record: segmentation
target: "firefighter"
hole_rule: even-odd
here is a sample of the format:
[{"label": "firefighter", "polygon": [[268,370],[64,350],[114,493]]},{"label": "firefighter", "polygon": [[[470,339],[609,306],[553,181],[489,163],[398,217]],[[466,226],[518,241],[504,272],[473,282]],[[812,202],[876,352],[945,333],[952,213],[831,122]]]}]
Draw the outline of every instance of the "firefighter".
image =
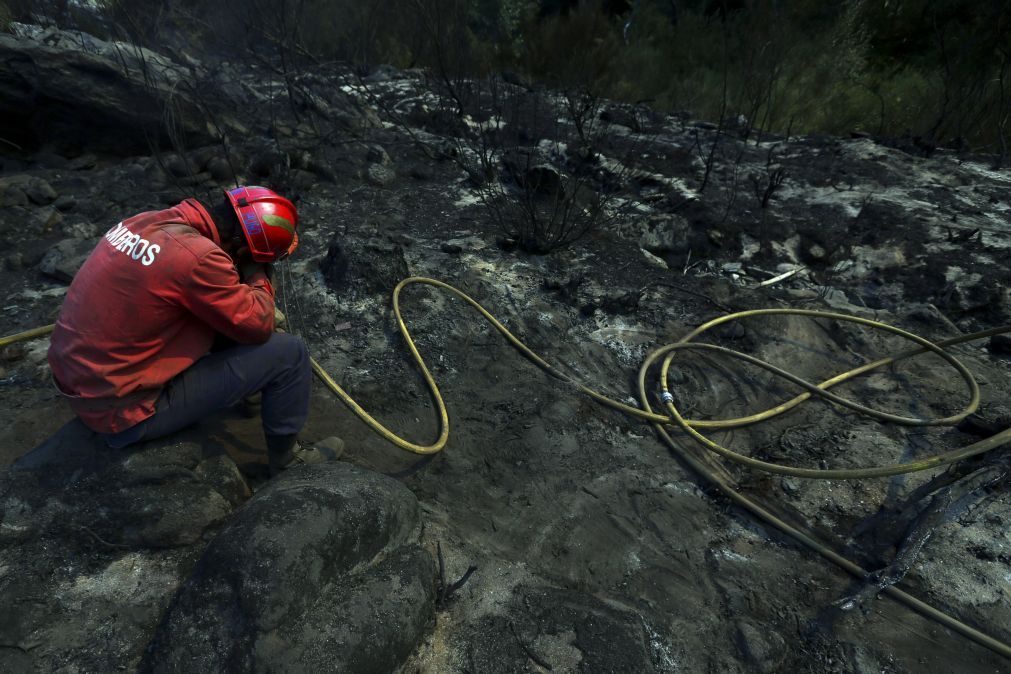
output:
[{"label": "firefighter", "polygon": [[192,198],[166,210],[145,212],[118,223],[105,234],[73,280],[55,326],[48,357],[56,385],[78,417],[113,449],[165,436],[258,392],[262,394],[261,418],[272,476],[289,466],[338,458],[344,444],[332,437],[310,448],[296,439],[307,418],[312,373],[306,345],[300,338],[275,330],[274,292],[269,265],[290,255],[298,245],[296,208],[288,199],[264,187],[246,186],[227,191],[219,204],[209,207]]}]

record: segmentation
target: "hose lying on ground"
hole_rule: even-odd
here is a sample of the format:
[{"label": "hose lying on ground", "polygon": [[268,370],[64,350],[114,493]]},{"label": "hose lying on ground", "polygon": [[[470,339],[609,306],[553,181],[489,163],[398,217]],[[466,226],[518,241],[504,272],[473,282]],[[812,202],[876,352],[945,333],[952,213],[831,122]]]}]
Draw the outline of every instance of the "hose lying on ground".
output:
[{"label": "hose lying on ground", "polygon": [[[1011,428],[965,447],[907,463],[855,469],[810,469],[778,465],[745,456],[707,439],[698,429],[728,429],[757,423],[785,413],[815,395],[885,422],[916,426],[954,425],[976,410],[980,399],[978,384],[965,366],[945,351],[945,347],[1011,331],[1010,325],[932,343],[914,334],[877,321],[837,313],[794,309],[766,309],[734,313],[709,321],[676,342],[660,347],[649,354],[639,370],[638,385],[641,409],[615,401],[579,383],[535,354],[477,301],[451,285],[426,277],[412,277],[402,280],[393,291],[393,306],[397,325],[431,393],[439,415],[439,436],[432,445],[415,444],[398,436],[369,414],[312,358],[311,363],[315,374],[360,418],[384,438],[402,449],[419,454],[433,454],[443,449],[449,437],[448,412],[437,385],[412,338],[400,311],[400,293],[410,284],[425,284],[448,291],[471,305],[520,352],[548,374],[572,386],[602,404],[653,424],[658,434],[677,456],[721,490],[730,500],[858,578],[869,582],[870,574],[823,543],[779,517],[736,489],[724,471],[674,442],[664,426],[680,427],[705,447],[723,457],[746,466],[778,474],[821,479],[859,479],[897,475],[935,468],[977,455],[1011,442]],[[898,335],[919,345],[914,348],[865,364],[815,385],[775,366],[738,351],[691,340],[721,324],[750,317],[791,315],[847,321]],[[695,349],[717,352],[757,365],[804,388],[805,392],[773,408],[746,417],[724,420],[684,420],[667,385],[669,369],[678,351]],[[950,364],[964,380],[970,392],[970,400],[962,412],[939,420],[902,417],[868,408],[827,391],[831,387],[878,368],[927,352],[934,353]],[[890,585],[882,591],[905,605],[1001,655],[1011,658],[1011,646]],[[647,371],[661,359],[661,398],[668,414],[658,414],[652,410],[646,386]],[[52,325],[0,338],[0,347],[49,334]]]}]

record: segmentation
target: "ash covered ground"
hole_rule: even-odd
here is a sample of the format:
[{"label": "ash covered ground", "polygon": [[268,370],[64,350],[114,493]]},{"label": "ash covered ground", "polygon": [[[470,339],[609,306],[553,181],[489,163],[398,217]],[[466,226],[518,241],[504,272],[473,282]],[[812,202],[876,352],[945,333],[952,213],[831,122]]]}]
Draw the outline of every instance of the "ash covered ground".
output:
[{"label": "ash covered ground", "polygon": [[[596,404],[526,361],[468,306],[439,290],[412,285],[402,296],[405,320],[446,398],[452,430],[446,450],[428,458],[404,453],[377,436],[317,383],[306,438],[340,435],[350,448],[339,468],[290,480],[290,494],[263,481],[258,422],[235,410],[214,417],[170,441],[115,455],[101,452],[54,392],[45,363],[46,339],[8,346],[0,357],[0,591],[16,609],[0,620],[0,664],[9,671],[153,671],[194,662],[210,667],[309,666],[337,662],[354,671],[628,671],[993,672],[1007,670],[1008,661],[877,593],[734,506],[675,457],[646,424]],[[271,123],[224,110],[211,132],[192,119],[207,111],[182,107],[177,130],[190,146],[153,153],[109,115],[117,100],[112,84],[69,116],[62,94],[35,83],[37,114],[16,117],[20,151],[5,146],[0,181],[4,335],[52,322],[74,271],[104,231],[126,216],[239,183],[282,183],[301,197],[301,247],[278,271],[279,303],[316,358],[365,409],[403,437],[429,443],[438,431],[431,401],[393,323],[389,294],[406,275],[435,277],[471,294],[537,353],[577,380],[616,400],[637,406],[635,375],[647,352],[724,313],[759,308],[823,309],[883,321],[936,340],[1011,323],[1007,257],[1011,242],[1010,173],[992,169],[987,159],[937,151],[927,158],[876,138],[748,136],[738,128],[601,103],[608,122],[594,159],[612,194],[598,226],[571,245],[546,255],[526,252],[490,217],[482,180],[466,169],[473,131],[489,119],[452,119],[425,72],[379,69],[361,78],[339,69],[305,73],[298,116],[279,87],[256,87],[260,74],[233,65],[216,73],[229,96],[278,111]],[[867,568],[905,574],[898,586],[1002,641],[1011,641],[1011,550],[1008,454],[999,449],[949,469],[867,480],[804,480],[725,465],[740,489]],[[715,440],[767,461],[805,467],[853,468],[907,461],[969,444],[1011,424],[1008,344],[998,337],[952,348],[981,384],[981,411],[957,428],[892,427],[816,400],[768,424],[712,434]],[[766,317],[719,328],[707,340],[758,356],[814,382],[906,347],[901,339],[858,326],[800,317]],[[675,389],[687,417],[729,418],[762,410],[796,394],[798,388],[751,366],[713,356],[689,355],[675,361]],[[839,387],[841,394],[877,409],[920,418],[953,415],[969,400],[961,379],[937,356],[924,356]],[[103,56],[101,44],[83,54],[66,36],[0,37],[8,65],[27,54],[57,72]],[[230,576],[225,559],[260,554],[290,579],[321,560],[308,583],[266,581],[265,605],[220,590],[258,579],[254,563]],[[560,141],[532,126],[526,144],[560,177],[573,170],[575,148]],[[304,534],[306,553],[293,562],[268,543]],[[274,523],[265,505],[297,494],[289,522]],[[4,110],[19,106],[23,82],[12,75],[3,78]],[[186,623],[233,626],[194,645]],[[229,653],[225,660],[186,660],[201,648]],[[500,84],[519,110],[528,89]],[[366,554],[338,562],[340,542]],[[315,511],[319,502],[333,508],[332,522]],[[164,77],[183,77],[165,57]],[[206,137],[226,128],[230,144]],[[118,75],[128,96],[129,67]],[[354,537],[330,539],[343,525]],[[764,198],[777,169],[782,181]]]}]

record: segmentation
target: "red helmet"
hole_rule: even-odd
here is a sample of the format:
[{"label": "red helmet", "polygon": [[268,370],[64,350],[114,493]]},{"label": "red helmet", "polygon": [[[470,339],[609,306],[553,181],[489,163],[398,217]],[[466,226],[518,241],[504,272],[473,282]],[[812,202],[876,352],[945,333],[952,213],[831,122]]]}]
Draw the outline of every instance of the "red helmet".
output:
[{"label": "red helmet", "polygon": [[235,211],[239,221],[252,257],[255,262],[270,263],[284,259],[298,247],[298,237],[296,231],[298,220],[298,214],[292,202],[269,189],[257,186],[244,186],[226,191],[228,199]]}]

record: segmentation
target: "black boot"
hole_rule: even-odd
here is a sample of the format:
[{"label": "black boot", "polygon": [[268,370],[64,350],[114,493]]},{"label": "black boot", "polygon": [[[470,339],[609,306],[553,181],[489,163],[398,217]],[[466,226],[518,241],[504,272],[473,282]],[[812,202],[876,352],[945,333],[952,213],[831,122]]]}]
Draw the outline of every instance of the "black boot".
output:
[{"label": "black boot", "polygon": [[316,443],[312,446],[301,445],[297,440],[295,435],[272,436],[266,435],[271,478],[284,470],[297,465],[321,463],[325,461],[333,461],[339,459],[344,451],[344,442],[338,437],[329,437]]}]

